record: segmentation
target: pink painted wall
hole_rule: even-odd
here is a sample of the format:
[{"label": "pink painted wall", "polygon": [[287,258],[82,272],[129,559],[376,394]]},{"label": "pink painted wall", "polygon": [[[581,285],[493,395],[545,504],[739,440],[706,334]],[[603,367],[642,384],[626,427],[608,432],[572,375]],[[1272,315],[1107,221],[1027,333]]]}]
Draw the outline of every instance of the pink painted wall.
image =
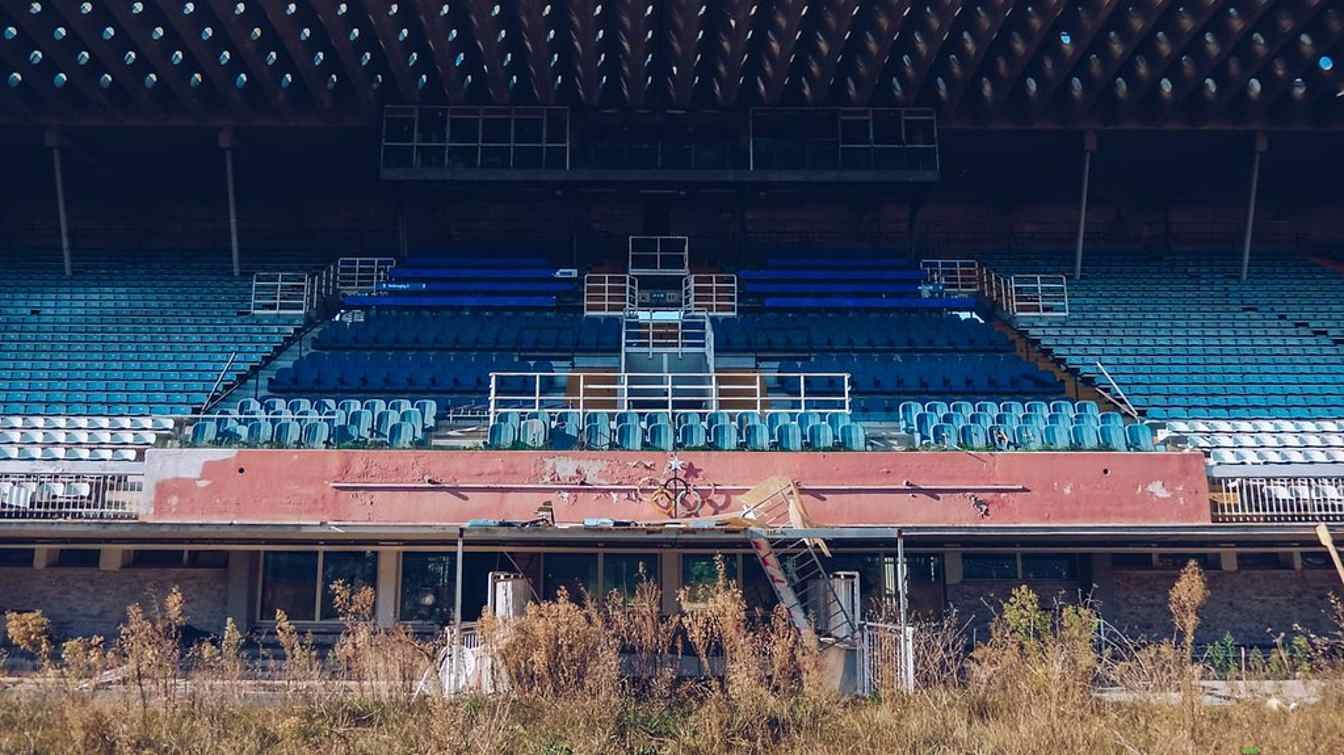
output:
[{"label": "pink painted wall", "polygon": [[[634,485],[647,476],[663,479],[670,454],[597,452],[187,450],[152,449],[147,459],[147,522],[327,522],[457,524],[474,518],[527,519],[546,501],[553,505],[557,523],[582,521],[586,517],[645,520],[666,518],[656,507],[629,491],[564,491],[551,485]],[[698,485],[746,488],[776,474],[799,482],[814,522],[820,525],[884,525],[1209,523],[1209,492],[1200,453],[999,453],[938,452],[802,453],[679,453],[686,475]],[[965,492],[915,493],[890,491],[891,487],[911,485],[931,487],[1021,486],[1021,492],[976,492],[989,508],[983,516]],[[702,514],[736,510],[729,491],[712,494]],[[386,486],[375,489],[342,489],[332,483],[374,483]],[[500,486],[493,489],[453,490],[452,484]],[[539,485],[540,489],[508,489],[509,485]]]}]

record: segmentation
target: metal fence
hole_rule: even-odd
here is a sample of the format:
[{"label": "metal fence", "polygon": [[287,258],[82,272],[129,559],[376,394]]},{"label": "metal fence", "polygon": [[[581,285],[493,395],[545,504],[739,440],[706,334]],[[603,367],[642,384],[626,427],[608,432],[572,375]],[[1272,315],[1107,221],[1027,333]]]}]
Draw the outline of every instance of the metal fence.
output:
[{"label": "metal fence", "polygon": [[1344,477],[1230,477],[1211,480],[1215,487],[1212,496],[1212,517],[1215,522],[1300,522],[1344,521]]},{"label": "metal fence", "polygon": [[628,259],[627,272],[633,275],[679,275],[684,276],[689,274],[689,238],[685,236],[631,236],[628,240]]},{"label": "metal fence", "polygon": [[143,474],[41,472],[0,472],[0,519],[95,519],[132,520],[138,516],[143,490]]},{"label": "metal fence", "polygon": [[1013,275],[1011,279],[1012,295],[1012,307],[1010,311],[1015,315],[1034,316],[1055,316],[1064,317],[1069,314],[1067,279],[1065,275]]},{"label": "metal fence", "polygon": [[492,424],[500,412],[563,411],[592,412],[663,411],[675,414],[723,411],[734,413],[744,411],[767,412],[848,412],[850,408],[849,373],[786,373],[770,374],[721,372],[717,373],[598,373],[508,372],[491,374],[489,416]]},{"label": "metal fence", "polygon": [[584,315],[621,315],[638,308],[638,279],[624,274],[612,274],[590,273],[584,277]]},{"label": "metal fence", "polygon": [[980,270],[979,263],[971,259],[925,259],[920,262],[921,268],[929,281],[941,284],[945,292],[954,293],[975,293],[981,290]]},{"label": "metal fence", "polygon": [[897,691],[912,692],[915,686],[915,676],[913,644],[914,627],[872,622],[865,622],[860,626],[858,676],[858,689],[862,696],[886,695]]},{"label": "metal fence", "polygon": [[386,280],[391,269],[397,265],[397,259],[389,257],[341,257],[334,265],[334,291],[340,293],[373,293],[379,284]]},{"label": "metal fence", "polygon": [[252,314],[266,315],[271,314],[306,314],[311,308],[310,276],[306,273],[258,272],[253,274],[251,305]]},{"label": "metal fence", "polygon": [[738,293],[737,276],[732,274],[695,274],[686,277],[683,281],[683,312],[688,313],[697,313],[720,316],[733,316],[737,315]]}]

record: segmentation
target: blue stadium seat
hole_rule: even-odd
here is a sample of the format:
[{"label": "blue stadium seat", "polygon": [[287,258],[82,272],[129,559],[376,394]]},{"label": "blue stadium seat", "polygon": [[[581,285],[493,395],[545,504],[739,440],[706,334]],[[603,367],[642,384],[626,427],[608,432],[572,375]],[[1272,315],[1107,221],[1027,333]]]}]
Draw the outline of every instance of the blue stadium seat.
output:
[{"label": "blue stadium seat", "polygon": [[[1117,451],[1124,451],[1128,450],[1124,428],[1112,425],[1105,425],[1100,427],[1098,434],[1100,445],[1104,450]],[[1075,427],[1083,427],[1083,425],[1079,425]],[[1090,424],[1087,427],[1091,428]]]},{"label": "blue stadium seat", "polygon": [[834,432],[828,423],[818,422],[808,427],[806,433],[807,447],[814,450],[828,450],[834,447],[835,443],[835,439]]},{"label": "blue stadium seat", "polygon": [[975,411],[980,412],[992,417],[998,414],[1001,410],[1000,405],[993,401],[980,401],[975,404]]},{"label": "blue stadium seat", "polygon": [[365,439],[360,436],[359,430],[356,426],[348,424],[338,424],[334,429],[332,435],[332,440],[336,447],[341,448],[347,448],[357,446],[363,443]]},{"label": "blue stadium seat", "polygon": [[546,447],[548,434],[546,425],[540,419],[527,419],[520,424],[518,435],[518,443],[523,447],[529,449],[541,449]]},{"label": "blue stadium seat", "polygon": [[262,419],[247,422],[244,439],[247,445],[255,447],[263,446],[271,443],[273,436],[273,429],[272,425],[268,420]]},{"label": "blue stadium seat", "polygon": [[975,450],[985,449],[989,445],[986,428],[978,424],[967,424],[960,429],[960,445],[964,448]]},{"label": "blue stadium seat", "polygon": [[1022,450],[1033,451],[1040,450],[1044,447],[1039,429],[1033,426],[1023,425],[1016,428],[1016,436],[1017,444]]},{"label": "blue stadium seat", "polygon": [[968,418],[968,423],[972,425],[977,425],[983,429],[987,429],[993,423],[992,416],[978,411],[970,414]]},{"label": "blue stadium seat", "polygon": [[701,415],[697,412],[683,412],[676,415],[676,426],[679,430],[689,425],[702,425],[703,421]]},{"label": "blue stadium seat", "polygon": [[670,451],[674,449],[674,433],[672,425],[666,421],[654,421],[647,430],[647,445],[651,450]]},{"label": "blue stadium seat", "polygon": [[1125,429],[1127,443],[1132,450],[1139,451],[1156,451],[1152,428],[1145,424],[1130,424]]},{"label": "blue stadium seat", "polygon": [[1123,427],[1125,425],[1124,416],[1116,412],[1107,411],[1099,414],[1100,425],[1104,426],[1111,425]]},{"label": "blue stadium seat", "polygon": [[643,419],[643,423],[646,428],[651,428],[656,425],[671,425],[671,420],[667,413],[662,411],[647,412]]},{"label": "blue stadium seat", "polygon": [[775,435],[776,445],[779,450],[784,451],[801,451],[803,446],[803,433],[801,427],[795,423],[788,423],[779,426],[776,430]]},{"label": "blue stadium seat", "polygon": [[417,433],[419,429],[418,425],[403,421],[392,424],[388,434],[388,445],[392,448],[409,448],[413,446],[416,441]]},{"label": "blue stadium seat", "polygon": [[722,411],[715,411],[707,415],[704,423],[707,428],[712,428],[720,424],[726,424],[731,422],[728,412]]},{"label": "blue stadium seat", "polygon": [[287,420],[275,424],[273,431],[273,442],[280,447],[297,447],[300,443],[302,431],[301,426],[296,422]]},{"label": "blue stadium seat", "polygon": [[1058,400],[1050,403],[1050,412],[1053,414],[1064,414],[1071,417],[1076,413],[1073,402],[1062,400]]},{"label": "blue stadium seat", "polygon": [[584,423],[585,427],[593,425],[598,425],[604,428],[611,427],[611,419],[607,412],[598,411],[596,412],[591,412],[586,415]]},{"label": "blue stadium seat", "polygon": [[643,431],[639,424],[627,422],[618,426],[616,432],[616,445],[620,450],[631,451],[637,451],[642,449],[642,439]]},{"label": "blue stadium seat", "polygon": [[857,423],[849,423],[841,427],[840,434],[840,444],[843,449],[850,451],[863,451],[867,449],[866,436],[863,426]]},{"label": "blue stadium seat", "polygon": [[709,444],[712,449],[721,451],[734,450],[738,447],[737,436],[737,429],[735,425],[727,423],[711,426],[709,436]]},{"label": "blue stadium seat", "polygon": [[583,430],[583,447],[594,450],[607,450],[611,445],[611,435],[610,426],[604,422],[590,422]]},{"label": "blue stadium seat", "polygon": [[1069,427],[1061,425],[1051,424],[1045,426],[1042,432],[1042,442],[1044,447],[1050,450],[1062,451],[1072,449],[1072,440]]},{"label": "blue stadium seat", "polygon": [[517,427],[511,423],[503,421],[497,421],[489,427],[487,443],[488,447],[494,449],[510,449],[517,443]]},{"label": "blue stadium seat", "polygon": [[955,448],[959,447],[959,431],[955,426],[949,423],[940,423],[933,426],[931,430],[930,439],[933,445],[948,448]]},{"label": "blue stadium seat", "polygon": [[1046,403],[1042,401],[1027,401],[1024,407],[1024,414],[1048,415],[1051,411],[1050,406]]},{"label": "blue stadium seat", "polygon": [[1074,415],[1086,415],[1097,416],[1100,412],[1098,406],[1095,402],[1088,400],[1081,400],[1074,403]]},{"label": "blue stadium seat", "polygon": [[1073,448],[1080,450],[1097,450],[1100,446],[1100,440],[1096,429],[1089,425],[1080,425],[1072,425],[1070,434]]},{"label": "blue stadium seat", "polygon": [[736,425],[739,433],[745,433],[746,428],[752,425],[757,425],[762,423],[762,419],[759,413],[754,411],[744,411],[738,413],[736,417]]},{"label": "blue stadium seat", "polygon": [[1015,433],[1015,428],[1007,425],[995,424],[988,429],[987,435],[990,446],[996,450],[1001,451],[1005,451],[1010,450],[1017,445],[1017,441]]},{"label": "blue stadium seat", "polygon": [[214,444],[217,436],[217,426],[214,420],[200,420],[193,425],[191,433],[191,443],[196,446],[209,446]]},{"label": "blue stadium seat", "polygon": [[745,427],[743,434],[743,444],[747,450],[758,451],[766,451],[770,450],[770,436],[768,428],[764,424],[756,423],[748,423]]},{"label": "blue stadium seat", "polygon": [[766,414],[766,425],[771,437],[777,437],[777,431],[779,427],[792,422],[792,415],[786,412],[773,411]]},{"label": "blue stadium seat", "polygon": [[949,404],[949,411],[959,414],[967,418],[975,411],[974,406],[970,401],[954,401]]},{"label": "blue stadium seat", "polygon": [[325,448],[329,442],[330,431],[328,427],[325,423],[318,421],[310,421],[304,423],[302,427],[302,436],[301,443],[304,448],[314,449]]},{"label": "blue stadium seat", "polygon": [[680,428],[678,438],[678,444],[681,448],[696,449],[705,447],[707,443],[706,428],[703,424],[695,423],[687,423]]}]

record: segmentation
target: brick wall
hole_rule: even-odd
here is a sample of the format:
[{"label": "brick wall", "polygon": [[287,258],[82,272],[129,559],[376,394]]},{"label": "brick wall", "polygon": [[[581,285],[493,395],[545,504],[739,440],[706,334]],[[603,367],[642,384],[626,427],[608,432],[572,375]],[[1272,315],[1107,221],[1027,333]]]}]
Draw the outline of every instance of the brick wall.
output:
[{"label": "brick wall", "polygon": [[[990,623],[1002,604],[1010,595],[1013,589],[1024,581],[966,581],[946,586],[947,608],[956,610],[960,624],[968,622],[977,639],[982,640],[987,637]],[[1057,602],[1077,602],[1081,591],[1085,598],[1090,593],[1091,587],[1074,580],[1033,580],[1024,582],[1035,591],[1040,598],[1042,606],[1049,608]]]},{"label": "brick wall", "polygon": [[129,604],[163,597],[176,585],[185,596],[188,624],[214,633],[223,629],[227,602],[227,571],[222,569],[126,569],[107,571],[91,568],[49,568],[44,569],[4,569],[0,574],[4,589],[0,593],[0,610],[20,610],[41,609],[50,620],[57,637],[66,637],[99,634],[114,639]]},{"label": "brick wall", "polygon": [[[1330,619],[1328,594],[1339,591],[1340,583],[1333,570],[1266,570],[1206,571],[1209,595],[1197,636],[1197,643],[1216,642],[1228,631],[1237,643],[1251,645],[1270,644],[1278,633],[1295,634],[1294,625],[1317,634],[1337,632]],[[1112,571],[1114,601],[1102,608],[1103,616],[1129,637],[1165,638],[1171,636],[1172,626],[1167,603],[1168,593],[1177,576],[1174,571]]]}]

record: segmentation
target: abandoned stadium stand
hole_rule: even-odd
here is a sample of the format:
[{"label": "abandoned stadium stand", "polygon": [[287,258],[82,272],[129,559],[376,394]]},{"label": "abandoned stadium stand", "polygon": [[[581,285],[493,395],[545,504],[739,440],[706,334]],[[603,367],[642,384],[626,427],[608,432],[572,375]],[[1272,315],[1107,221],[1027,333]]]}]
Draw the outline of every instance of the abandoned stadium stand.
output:
[{"label": "abandoned stadium stand", "polygon": [[[1070,280],[1068,317],[1018,317],[1018,324],[1033,341],[1071,370],[1100,386],[1107,385],[1098,362],[1132,403],[1152,419],[1331,419],[1344,417],[1344,348],[1339,341],[1333,312],[1344,293],[1344,275],[1310,260],[1290,255],[1259,255],[1247,281],[1237,280],[1238,262],[1229,252],[1189,252],[1161,255],[1109,252],[1088,260],[1081,280]],[[997,270],[1063,271],[1070,263],[1065,255],[1004,255],[988,255],[986,261]]]}]

